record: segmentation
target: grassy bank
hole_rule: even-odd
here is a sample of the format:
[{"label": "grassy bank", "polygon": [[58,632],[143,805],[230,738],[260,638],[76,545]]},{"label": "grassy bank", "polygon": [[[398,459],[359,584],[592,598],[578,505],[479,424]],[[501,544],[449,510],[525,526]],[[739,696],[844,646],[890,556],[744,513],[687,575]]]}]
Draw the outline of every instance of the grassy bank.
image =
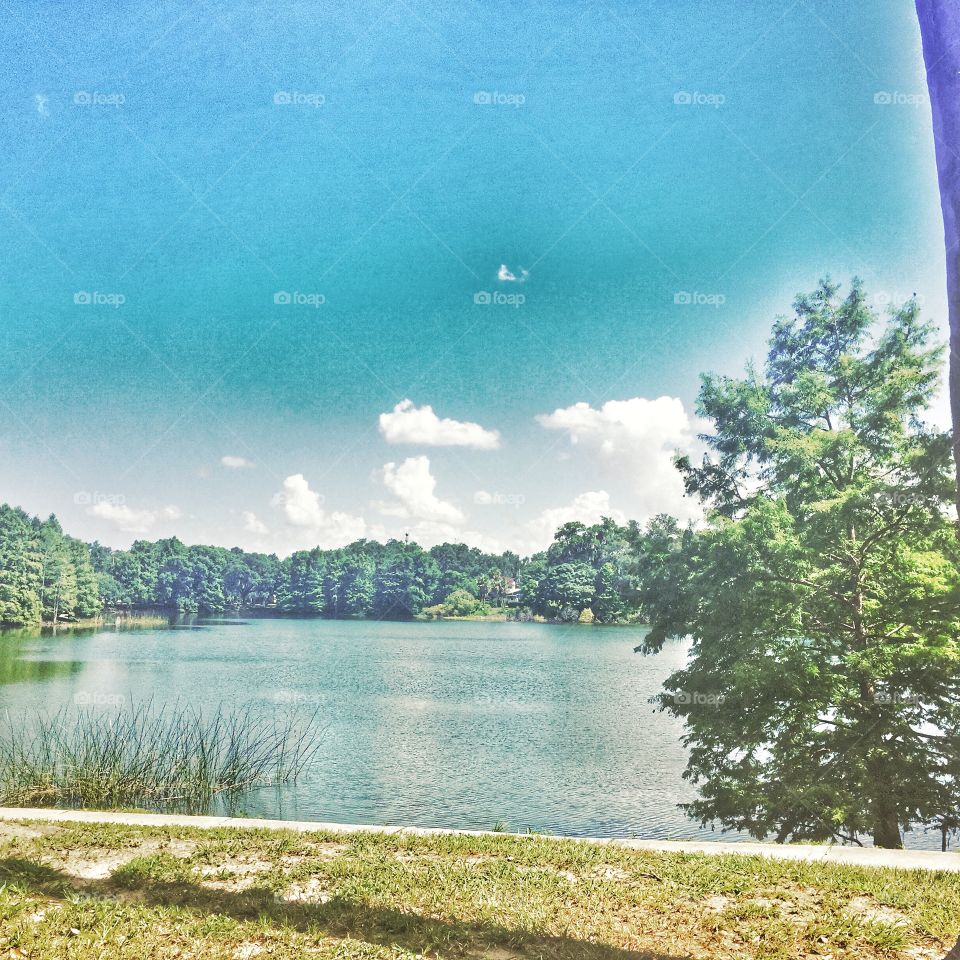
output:
[{"label": "grassy bank", "polygon": [[82,960],[118,958],[301,958],[595,958],[601,960],[864,958],[931,960],[942,957],[960,933],[960,874],[925,873],[771,861],[753,857],[665,854],[539,838],[296,833],[0,822],[0,956]]},{"label": "grassy bank", "polygon": [[108,628],[124,630],[165,627],[170,625],[170,617],[158,614],[122,615],[107,613],[102,616],[66,621],[51,622],[43,621],[29,625],[25,625],[0,623],[0,638],[7,636],[29,636],[76,631],[80,632]]}]

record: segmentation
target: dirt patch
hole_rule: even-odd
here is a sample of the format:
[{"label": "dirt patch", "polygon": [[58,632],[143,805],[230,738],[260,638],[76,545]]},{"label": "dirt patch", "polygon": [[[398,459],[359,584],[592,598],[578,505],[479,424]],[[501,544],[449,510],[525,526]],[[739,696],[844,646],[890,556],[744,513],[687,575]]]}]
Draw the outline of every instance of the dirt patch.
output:
[{"label": "dirt patch", "polygon": [[232,956],[236,960],[251,960],[264,952],[263,946],[254,942],[245,942],[234,949]]},{"label": "dirt patch", "polygon": [[316,876],[303,883],[296,883],[292,885],[281,895],[280,899],[288,903],[311,904],[323,904],[328,902],[332,899],[332,895],[324,886],[323,882]]},{"label": "dirt patch", "polygon": [[201,882],[203,886],[209,889],[238,892],[248,889],[256,883],[258,876],[273,869],[273,865],[267,861],[255,860],[227,859],[220,863],[195,867],[192,871],[204,878]]},{"label": "dirt patch", "polygon": [[163,840],[157,839],[148,841],[121,849],[111,848],[99,848],[76,850],[68,850],[52,861],[50,865],[77,880],[96,881],[108,879],[115,871],[136,859],[151,856],[162,852],[180,859],[189,859],[198,848],[198,843],[176,839]]},{"label": "dirt patch", "polygon": [[6,821],[0,821],[0,841],[18,839],[36,839],[49,836],[61,832],[61,828],[52,824],[40,824],[32,826]]},{"label": "dirt patch", "polygon": [[723,913],[732,902],[731,898],[723,895],[716,895],[706,898],[703,902],[707,911],[715,913]]},{"label": "dirt patch", "polygon": [[70,852],[52,864],[57,868],[71,877],[82,880],[103,880],[109,878],[118,869],[136,859],[156,853],[162,846],[161,841],[150,841],[139,846],[118,850],[113,849],[77,852]]},{"label": "dirt patch", "polygon": [[911,923],[904,914],[892,908],[879,904],[870,897],[859,896],[852,899],[845,908],[845,913],[858,919],[868,922],[884,924],[890,926],[907,926]]},{"label": "dirt patch", "polygon": [[943,954],[942,949],[927,947],[911,947],[904,950],[904,955],[911,960],[942,960]]},{"label": "dirt patch", "polygon": [[630,873],[624,869],[605,864],[602,864],[592,868],[591,875],[598,879],[609,881],[625,881],[630,879]]},{"label": "dirt patch", "polygon": [[163,843],[162,850],[172,856],[182,859],[188,859],[193,856],[200,845],[193,841],[171,838]]}]

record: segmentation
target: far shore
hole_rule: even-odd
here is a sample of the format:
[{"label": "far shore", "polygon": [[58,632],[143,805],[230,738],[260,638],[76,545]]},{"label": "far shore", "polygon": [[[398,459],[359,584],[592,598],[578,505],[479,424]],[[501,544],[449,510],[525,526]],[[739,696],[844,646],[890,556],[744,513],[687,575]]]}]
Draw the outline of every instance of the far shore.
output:
[{"label": "far shore", "polygon": [[316,620],[330,622],[384,622],[407,623],[468,622],[485,623],[528,623],[558,626],[599,627],[604,629],[646,627],[645,623],[631,622],[596,624],[590,621],[556,621],[537,615],[521,618],[512,617],[504,610],[495,610],[487,613],[458,616],[449,615],[431,616],[421,614],[414,617],[392,620],[376,620],[372,618],[334,618],[258,608],[254,610],[227,610],[214,613],[178,614],[173,610],[169,613],[139,614],[112,612],[98,617],[56,622],[45,621],[28,625],[0,623],[0,636],[16,634],[44,634],[112,628],[127,630],[158,628],[185,622],[232,619],[269,620]]}]

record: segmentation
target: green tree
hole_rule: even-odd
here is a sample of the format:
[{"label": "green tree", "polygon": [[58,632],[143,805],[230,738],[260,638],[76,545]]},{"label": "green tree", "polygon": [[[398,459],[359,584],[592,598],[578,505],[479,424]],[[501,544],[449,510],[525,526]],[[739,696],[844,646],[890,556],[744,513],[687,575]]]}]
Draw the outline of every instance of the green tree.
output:
[{"label": "green tree", "polygon": [[67,537],[67,548],[74,571],[76,586],[76,597],[73,614],[79,618],[91,618],[96,616],[102,611],[102,603],[100,593],[100,582],[92,564],[88,546],[81,541]]},{"label": "green tree", "polygon": [[368,616],[373,608],[376,588],[375,583],[376,566],[373,560],[363,552],[349,552],[344,559],[341,574],[341,584],[340,593],[342,600],[339,616],[362,618]]},{"label": "green tree", "polygon": [[22,510],[2,504],[0,508],[0,624],[15,625],[29,625],[39,623],[42,615],[41,599],[43,570],[43,554],[38,532],[28,516]]},{"label": "green tree", "polygon": [[57,519],[52,515],[39,526],[42,549],[42,581],[41,600],[44,620],[55,623],[62,618],[72,618],[78,599],[76,573],[69,544]]},{"label": "green tree", "polygon": [[479,605],[478,599],[466,590],[456,590],[449,595],[443,602],[444,611],[447,615],[464,617],[473,615],[477,612]]},{"label": "green tree", "polygon": [[590,605],[597,623],[611,623],[622,619],[627,614],[627,605],[622,592],[623,579],[615,564],[610,561],[602,565],[595,575],[594,595]]},{"label": "green tree", "polygon": [[539,610],[548,616],[565,621],[577,620],[584,609],[590,607],[594,596],[596,573],[590,564],[581,561],[559,564],[548,569],[545,577],[539,582],[537,600]]},{"label": "green tree", "polygon": [[911,300],[878,331],[859,282],[841,299],[836,285],[825,280],[812,295],[797,298],[794,317],[776,322],[763,375],[749,367],[745,379],[704,376],[698,411],[716,424],[700,468],[681,460],[688,488],[711,508],[707,530],[684,543],[678,530],[662,531],[670,544],[647,561],[681,573],[664,597],[646,597],[655,621],[645,649],[658,650],[667,636],[692,636],[689,665],[668,678],[660,703],[685,721],[690,755],[687,776],[699,785],[699,798],[688,807],[694,817],[785,841],[853,838],[870,833],[876,846],[899,847],[901,826],[955,819],[960,801],[960,581],[957,543],[945,512],[953,497],[950,437],[924,428],[920,419],[937,385],[940,351],[930,347],[931,329]]},{"label": "green tree", "polygon": [[440,574],[436,561],[416,544],[391,541],[385,546],[384,554],[376,573],[373,615],[380,619],[405,619],[419,614],[434,594]]}]

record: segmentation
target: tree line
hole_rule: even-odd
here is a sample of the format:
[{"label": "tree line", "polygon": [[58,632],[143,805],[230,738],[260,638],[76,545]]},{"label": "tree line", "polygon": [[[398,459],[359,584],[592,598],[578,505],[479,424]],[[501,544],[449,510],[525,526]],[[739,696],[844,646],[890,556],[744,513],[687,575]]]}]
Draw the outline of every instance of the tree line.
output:
[{"label": "tree line", "polygon": [[418,616],[469,615],[505,608],[515,618],[539,616],[556,621],[622,622],[638,617],[637,555],[645,536],[636,522],[621,526],[608,519],[591,526],[571,522],[559,528],[549,550],[524,559],[512,551],[494,555],[460,543],[445,543],[426,550],[414,542],[361,540],[342,548],[302,550],[282,559],[275,555],[204,545],[186,545],[175,537],[152,542],[138,539],[128,550],[115,550],[96,543],[88,545],[65,534],[54,516],[42,521],[17,508],[0,504],[0,623],[14,626],[87,619],[108,611],[164,610],[179,613],[265,612],[331,618],[407,619]]}]

